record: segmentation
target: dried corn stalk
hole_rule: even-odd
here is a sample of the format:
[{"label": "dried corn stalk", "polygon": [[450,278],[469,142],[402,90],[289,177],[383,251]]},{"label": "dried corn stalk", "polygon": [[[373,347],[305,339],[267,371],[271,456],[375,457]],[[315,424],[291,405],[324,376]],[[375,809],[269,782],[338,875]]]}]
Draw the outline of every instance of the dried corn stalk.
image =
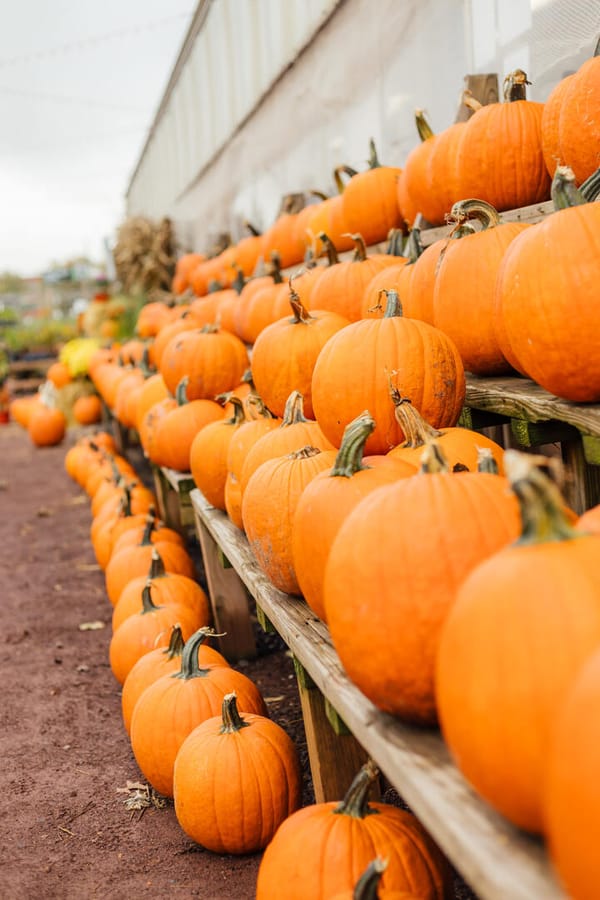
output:
[{"label": "dried corn stalk", "polygon": [[175,269],[176,253],[175,239],[170,219],[164,218],[157,223],[140,216],[128,218],[118,229],[116,245],[113,252],[117,276],[125,293],[132,294],[147,293],[153,290],[169,290]]}]

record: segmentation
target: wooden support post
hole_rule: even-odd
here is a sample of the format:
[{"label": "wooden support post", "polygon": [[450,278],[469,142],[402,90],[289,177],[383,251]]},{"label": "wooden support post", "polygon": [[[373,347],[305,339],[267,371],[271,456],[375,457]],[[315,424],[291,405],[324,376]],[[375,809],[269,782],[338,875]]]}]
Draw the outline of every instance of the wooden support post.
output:
[{"label": "wooden support post", "polygon": [[248,596],[245,586],[232,566],[224,567],[220,549],[200,519],[196,516],[196,527],[202,554],[215,628],[217,632],[226,634],[219,639],[221,651],[228,659],[253,658],[256,654],[256,646],[253,628],[248,605]]},{"label": "wooden support post", "polygon": [[524,419],[512,418],[511,423],[511,429],[514,437],[520,445],[529,448],[558,442],[571,441],[577,438],[577,430],[568,424],[555,420],[550,420],[542,422],[531,422]]},{"label": "wooden support post", "polygon": [[576,513],[581,514],[588,509],[600,503],[600,468],[596,465],[589,465],[586,459],[586,455],[582,440],[580,438],[562,443],[562,456],[565,467],[565,483],[563,491],[567,503]]},{"label": "wooden support post", "polygon": [[[474,99],[483,105],[499,102],[499,92],[498,77],[497,73],[489,73],[487,74],[469,74],[464,76],[464,89],[470,91]],[[474,112],[461,101],[454,122],[463,122],[468,120]]]},{"label": "wooden support post", "polygon": [[[369,756],[346,727],[332,705],[323,696],[299,661],[294,659],[302,710],[316,803],[342,799],[355,775]],[[376,799],[378,792],[376,787],[371,799]]]}]

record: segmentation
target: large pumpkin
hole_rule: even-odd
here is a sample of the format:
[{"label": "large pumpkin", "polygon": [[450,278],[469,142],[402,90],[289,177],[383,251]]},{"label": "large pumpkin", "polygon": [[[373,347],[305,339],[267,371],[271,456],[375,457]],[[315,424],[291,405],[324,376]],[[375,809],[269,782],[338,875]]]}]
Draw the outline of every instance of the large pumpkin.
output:
[{"label": "large pumpkin", "polygon": [[573,172],[560,166],[554,179],[553,192],[559,210],[514,239],[507,250],[498,274],[495,314],[497,331],[504,354],[549,392],[572,401],[593,402],[600,400],[600,338],[596,301],[600,271],[600,203],[585,203],[573,183]]},{"label": "large pumpkin", "polygon": [[42,402],[35,406],[28,422],[28,433],[33,443],[38,447],[53,446],[59,444],[65,436],[67,424],[66,418],[61,410],[47,406]]},{"label": "large pumpkin", "polygon": [[402,317],[397,295],[392,290],[388,295],[385,317],[378,319],[365,319],[345,327],[331,338],[320,353],[313,374],[312,395],[316,418],[323,432],[333,445],[339,447],[345,426],[367,408],[376,420],[376,428],[366,443],[366,453],[384,453],[403,440],[404,436],[394,416],[394,409],[389,397],[390,383],[412,402],[433,426],[440,428],[455,424],[461,412],[465,390],[464,368],[453,342],[437,329],[423,322]]},{"label": "large pumpkin", "polygon": [[368,801],[368,790],[378,774],[373,764],[369,762],[361,769],[341,802],[327,802],[305,807],[286,819],[265,851],[258,873],[256,900],[268,900],[281,895],[281,886],[285,885],[285,900],[306,900],[310,898],[330,898],[343,891],[352,890],[375,853],[384,856],[389,860],[381,882],[383,889],[405,889],[426,900],[441,900],[448,896],[449,880],[447,866],[440,852],[415,817],[405,811],[387,804]]},{"label": "large pumpkin", "polygon": [[561,148],[559,123],[564,96],[573,76],[569,75],[559,81],[549,96],[544,106],[541,124],[542,134],[542,148],[544,159],[549,175],[553,179],[557,166],[565,164]]},{"label": "large pumpkin", "polygon": [[[466,472],[451,474],[439,447],[432,443],[422,466],[424,472],[373,492],[355,507],[340,529],[334,541],[325,571],[324,594],[326,614],[334,644],[349,678],[382,710],[416,722],[431,724],[437,719],[434,683],[435,658],[442,625],[452,607],[461,582],[476,565],[517,537],[520,528],[516,499],[508,492],[506,480],[498,475]],[[438,459],[443,467],[436,472]]]},{"label": "large pumpkin", "polygon": [[239,714],[235,692],[223,697],[222,715],[207,720],[196,728],[184,741],[175,760],[173,780],[175,811],[180,826],[195,841],[215,853],[246,854],[262,850],[272,839],[279,825],[300,806],[302,787],[300,764],[294,743],[281,727],[264,716],[249,713]]},{"label": "large pumpkin", "polygon": [[143,775],[156,790],[167,796],[173,796],[173,769],[177,754],[186,737],[202,722],[219,714],[224,696],[232,691],[236,691],[240,711],[267,716],[267,711],[257,686],[241,673],[220,664],[199,664],[198,649],[204,639],[205,632],[201,629],[187,641],[182,656],[179,674],[164,675],[145,690],[135,706],[131,722],[131,743],[134,754]]},{"label": "large pumpkin", "polygon": [[189,400],[204,399],[213,399],[218,394],[233,389],[240,381],[248,365],[248,358],[245,346],[236,336],[227,331],[220,330],[215,326],[206,325],[202,328],[183,332],[172,339],[164,350],[161,360],[160,369],[167,387],[173,394],[184,375],[189,379],[187,395]]},{"label": "large pumpkin", "polygon": [[483,797],[517,826],[537,833],[543,829],[543,785],[556,715],[581,666],[600,644],[600,580],[597,563],[600,546],[600,537],[575,531],[569,524],[558,489],[529,455],[506,451],[505,466],[521,506],[522,537],[473,569],[458,590],[456,602],[443,628],[437,663],[436,690],[443,735],[463,774]]},{"label": "large pumpkin", "polygon": [[558,129],[561,158],[561,162],[573,169],[578,185],[587,179],[600,165],[600,116],[598,111],[600,103],[600,41],[593,57],[582,64],[575,74],[569,78],[562,97]]}]

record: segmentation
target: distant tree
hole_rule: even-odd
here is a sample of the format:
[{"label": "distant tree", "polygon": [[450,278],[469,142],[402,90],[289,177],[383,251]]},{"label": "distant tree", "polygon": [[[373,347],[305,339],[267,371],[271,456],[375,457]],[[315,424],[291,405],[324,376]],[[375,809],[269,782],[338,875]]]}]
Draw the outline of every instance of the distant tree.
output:
[{"label": "distant tree", "polygon": [[0,274],[0,294],[7,294],[22,293],[25,289],[25,285],[23,279],[17,274],[6,271]]}]

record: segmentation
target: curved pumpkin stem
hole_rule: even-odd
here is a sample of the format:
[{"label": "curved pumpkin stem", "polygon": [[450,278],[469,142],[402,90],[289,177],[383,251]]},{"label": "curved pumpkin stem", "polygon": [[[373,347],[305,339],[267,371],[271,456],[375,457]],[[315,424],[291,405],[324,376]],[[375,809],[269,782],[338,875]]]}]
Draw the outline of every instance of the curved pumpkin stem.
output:
[{"label": "curved pumpkin stem", "polygon": [[363,766],[355,777],[343,800],[333,809],[333,814],[344,815],[363,820],[367,815],[376,814],[379,812],[368,805],[368,793],[371,786],[378,778],[379,772],[373,761],[369,759],[367,763]]},{"label": "curved pumpkin stem", "polygon": [[[485,201],[474,198],[471,198],[457,202],[453,205],[449,214],[446,218],[447,223],[461,225],[470,220],[477,220],[482,226],[483,231],[489,228],[498,226],[501,222],[500,216],[497,210],[490,204]],[[464,233],[459,235],[464,237]]]},{"label": "curved pumpkin stem", "polygon": [[332,469],[329,475],[350,478],[358,472],[366,468],[362,463],[365,444],[368,438],[375,428],[375,421],[368,411],[365,411],[347,425],[344,431],[343,438]]},{"label": "curved pumpkin stem", "polygon": [[172,627],[169,644],[163,651],[167,659],[171,660],[182,655],[183,650],[185,643],[180,625],[177,624]]},{"label": "curved pumpkin stem", "polygon": [[140,612],[141,615],[147,614],[155,611],[161,607],[154,604],[151,594],[152,580],[148,579],[142,591],[142,608]]},{"label": "curved pumpkin stem", "polygon": [[209,667],[202,668],[199,664],[198,653],[203,642],[210,637],[220,637],[225,635],[215,633],[213,628],[206,626],[196,631],[188,640],[185,645],[182,654],[182,659],[180,671],[173,676],[185,680],[196,677],[206,677],[210,671]]},{"label": "curved pumpkin stem", "polygon": [[152,580],[166,575],[166,570],[161,556],[156,548],[154,546],[151,556],[151,561],[148,578]]},{"label": "curved pumpkin stem", "polygon": [[576,183],[575,176],[572,169],[567,166],[558,166],[552,181],[551,190],[551,197],[556,211],[581,205],[587,202],[581,191],[577,188]]},{"label": "curved pumpkin stem", "polygon": [[421,230],[418,226],[414,225],[410,231],[406,243],[406,249],[408,252],[408,261],[407,265],[413,265],[422,254],[424,250],[420,237]]},{"label": "curved pumpkin stem", "polygon": [[519,502],[523,532],[517,542],[524,545],[555,541],[569,540],[582,537],[586,533],[575,530],[568,520],[560,490],[550,477],[542,470],[549,465],[546,457],[535,456],[508,449],[504,455],[505,470],[512,489]]},{"label": "curved pumpkin stem", "polygon": [[504,100],[508,102],[513,102],[521,100],[526,100],[526,86],[532,84],[528,80],[525,72],[520,69],[516,69],[505,77],[503,84],[503,90]]},{"label": "curved pumpkin stem", "polygon": [[434,137],[435,135],[427,120],[423,109],[417,108],[415,111],[415,122],[418,134],[422,142],[424,142]]},{"label": "curved pumpkin stem", "polygon": [[283,277],[281,271],[281,258],[276,251],[272,251],[271,254],[268,269],[268,275],[272,277],[275,284],[279,284],[283,283]]},{"label": "curved pumpkin stem", "polygon": [[292,324],[308,324],[315,319],[313,318],[304,306],[299,295],[295,290],[293,286],[293,280],[298,276],[299,272],[289,277],[289,287],[290,291],[289,300],[294,317],[290,320]]},{"label": "curved pumpkin stem", "polygon": [[347,233],[342,236],[351,238],[356,244],[352,260],[354,262],[361,262],[366,260],[368,256],[367,251],[366,244],[363,237],[360,233]]},{"label": "curved pumpkin stem", "polygon": [[399,446],[409,449],[416,449],[424,446],[434,439],[442,437],[444,432],[437,430],[422,417],[409,398],[402,397],[398,389],[392,386],[390,378],[390,392],[394,407],[395,417],[404,434],[406,440]]},{"label": "curved pumpkin stem", "polygon": [[242,400],[234,394],[231,394],[228,401],[233,407],[233,414],[229,419],[225,420],[224,424],[235,426],[240,425],[244,422],[246,418],[244,406]]},{"label": "curved pumpkin stem", "polygon": [[218,732],[221,734],[230,734],[238,732],[245,727],[249,727],[249,723],[242,718],[237,707],[237,697],[235,692],[224,695],[222,706],[222,725]]},{"label": "curved pumpkin stem", "polygon": [[333,170],[333,177],[339,194],[342,194],[345,186],[341,177],[343,173],[351,178],[358,174],[356,170],[349,166],[345,165],[340,165]]},{"label": "curved pumpkin stem", "polygon": [[186,374],[177,385],[175,394],[175,398],[178,406],[182,406],[188,403],[187,394],[187,388],[189,383],[189,379]]},{"label": "curved pumpkin stem", "polygon": [[438,442],[434,439],[427,442],[421,457],[421,464],[419,470],[419,474],[428,474],[449,473],[450,469],[448,461]]},{"label": "curved pumpkin stem", "polygon": [[378,157],[374,140],[371,138],[369,142],[369,156],[368,163],[369,169],[377,168],[381,166]]},{"label": "curved pumpkin stem", "polygon": [[387,238],[388,244],[386,250],[386,254],[399,257],[403,257],[404,253],[404,248],[406,240],[406,236],[402,229],[394,228],[389,231]]},{"label": "curved pumpkin stem", "polygon": [[376,857],[369,865],[356,884],[353,893],[353,900],[377,900],[378,896],[378,887],[382,876],[388,866],[388,860],[381,857]]},{"label": "curved pumpkin stem", "polygon": [[598,199],[600,192],[600,168],[599,168],[594,172],[580,185],[579,189],[582,195],[587,202],[592,202]]},{"label": "curved pumpkin stem", "polygon": [[139,546],[150,546],[152,543],[151,536],[154,529],[155,525],[154,517],[148,516],[145,525],[144,530]]},{"label": "curved pumpkin stem", "polygon": [[304,416],[303,403],[303,397],[302,393],[296,390],[289,395],[284,408],[284,412],[281,425],[278,427],[286,427],[297,423],[310,421]]},{"label": "curved pumpkin stem", "polygon": [[296,460],[299,459],[305,459],[313,457],[323,452],[318,448],[311,445],[307,445],[299,449],[288,454],[288,458]]},{"label": "curved pumpkin stem", "polygon": [[320,240],[326,251],[328,259],[328,265],[330,266],[339,263],[339,258],[335,247],[328,235],[324,232],[319,232],[317,236],[318,240]]}]

